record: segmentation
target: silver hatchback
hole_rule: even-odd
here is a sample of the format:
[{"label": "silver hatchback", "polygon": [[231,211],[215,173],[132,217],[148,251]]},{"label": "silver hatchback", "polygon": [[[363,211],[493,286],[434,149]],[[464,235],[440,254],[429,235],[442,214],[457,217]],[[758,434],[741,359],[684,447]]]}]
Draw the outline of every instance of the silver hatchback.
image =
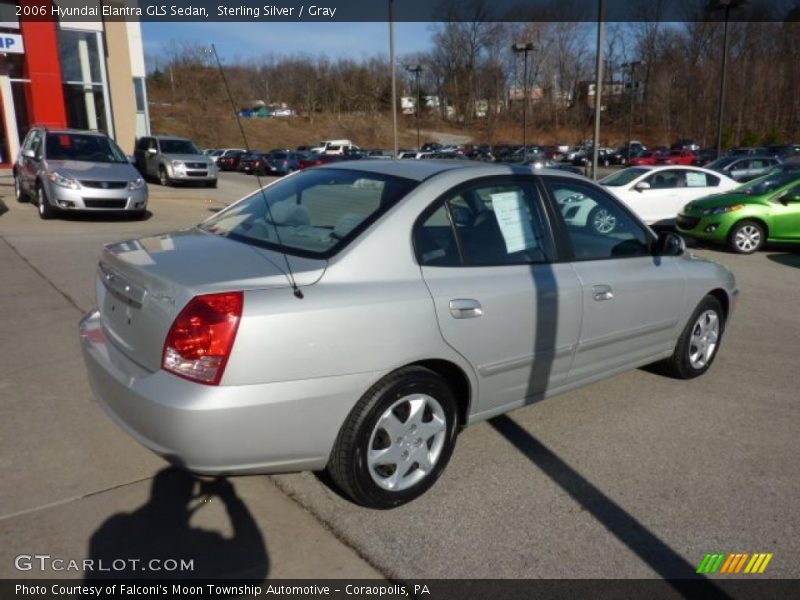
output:
[{"label": "silver hatchback", "polygon": [[[79,325],[91,388],[112,417],[138,441],[172,462],[199,473],[220,475],[327,469],[336,483],[356,502],[373,507],[394,507],[427,491],[446,466],[461,427],[645,364],[660,363],[665,373],[682,379],[702,375],[712,364],[737,295],[733,274],[718,264],[687,255],[681,238],[671,233],[658,237],[610,194],[588,180],[559,171],[455,161],[360,161],[300,171],[239,201],[193,229],[108,245],[99,260],[96,289],[98,306]],[[601,233],[574,215],[586,206],[618,224],[611,233]]]},{"label": "silver hatchback", "polygon": [[35,203],[41,218],[49,219],[66,212],[82,211],[124,213],[139,219],[145,216],[148,197],[147,184],[115,142],[103,132],[35,127],[28,132],[13,170],[16,196],[19,202],[30,200]]}]

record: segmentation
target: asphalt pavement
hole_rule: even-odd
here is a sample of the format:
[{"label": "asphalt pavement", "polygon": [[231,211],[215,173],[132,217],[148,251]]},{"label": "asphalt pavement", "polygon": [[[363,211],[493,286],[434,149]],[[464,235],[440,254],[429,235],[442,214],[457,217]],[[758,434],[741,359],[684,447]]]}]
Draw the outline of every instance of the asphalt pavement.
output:
[{"label": "asphalt pavement", "polygon": [[[113,425],[91,397],[78,348],[76,321],[92,305],[94,269],[102,243],[190,226],[255,187],[254,178],[225,173],[218,190],[151,187],[150,217],[143,222],[101,218],[40,221],[33,206],[14,202],[10,186],[0,186],[0,266],[0,537],[0,577],[36,576],[14,569],[15,556],[36,551],[79,559],[97,554],[105,536],[117,526],[136,529],[141,521],[174,509],[192,525],[217,533],[245,555],[264,558],[239,565],[246,573],[271,577],[579,578],[691,576],[706,552],[772,552],[774,556],[764,577],[796,577],[800,570],[799,514],[796,507],[800,489],[798,388],[800,249],[771,248],[746,258],[706,247],[691,250],[729,265],[737,276],[741,297],[712,370],[699,379],[681,383],[642,369],[630,372],[470,428],[460,436],[451,463],[440,481],[421,499],[392,511],[363,510],[337,495],[322,479],[310,473],[230,479],[233,489],[202,495],[195,481],[191,509],[176,505],[162,489],[187,489],[190,484]],[[216,539],[197,554],[209,565],[223,543]],[[157,544],[172,534],[155,526],[152,541]]]}]

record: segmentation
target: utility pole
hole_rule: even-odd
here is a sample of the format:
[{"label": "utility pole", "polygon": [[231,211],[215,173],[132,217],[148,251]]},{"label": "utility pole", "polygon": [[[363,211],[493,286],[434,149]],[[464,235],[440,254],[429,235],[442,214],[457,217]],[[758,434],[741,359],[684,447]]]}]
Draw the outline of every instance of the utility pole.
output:
[{"label": "utility pole", "polygon": [[722,141],[724,110],[726,80],[728,49],[728,36],[730,11],[743,5],[747,0],[711,0],[706,8],[710,11],[717,10],[724,10],[724,21],[723,38],[722,59],[718,106],[717,143],[716,145],[717,157],[721,156],[722,152]]},{"label": "utility pole", "polygon": [[605,25],[604,19],[605,11],[605,0],[599,0],[599,6],[597,40],[596,63],[595,104],[593,149],[592,158],[592,179],[596,180],[598,163],[600,132],[600,123],[602,103],[602,90],[604,74],[603,72],[604,62],[603,58],[604,52],[604,47]]},{"label": "utility pole", "polygon": [[416,93],[416,98],[415,117],[416,123],[417,145],[417,150],[420,151],[420,78],[420,74],[422,69],[420,65],[415,65],[406,67],[407,70],[415,75]]},{"label": "utility pole", "polygon": [[634,96],[636,83],[635,80],[635,69],[639,66],[643,64],[643,61],[630,61],[632,62],[623,63],[621,68],[630,68],[629,87],[630,102],[629,111],[628,136],[628,142],[627,161],[629,164],[631,157],[631,143],[633,122],[634,104]]}]

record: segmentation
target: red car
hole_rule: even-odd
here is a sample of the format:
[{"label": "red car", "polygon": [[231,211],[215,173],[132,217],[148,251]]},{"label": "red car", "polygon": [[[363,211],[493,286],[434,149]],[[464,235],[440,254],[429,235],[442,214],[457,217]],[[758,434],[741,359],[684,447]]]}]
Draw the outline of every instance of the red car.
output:
[{"label": "red car", "polygon": [[306,168],[325,164],[343,159],[344,156],[323,154],[313,154],[306,158],[302,159],[298,161],[298,169],[304,169]]},{"label": "red car", "polygon": [[661,155],[656,152],[651,150],[647,150],[638,156],[631,158],[629,162],[629,166],[655,165]]},{"label": "red car", "polygon": [[676,149],[667,154],[658,156],[656,160],[657,164],[669,164],[689,166],[693,165],[697,159],[697,154],[690,150],[680,149]]},{"label": "red car", "polygon": [[217,160],[217,165],[220,171],[236,171],[238,168],[240,159],[246,153],[241,151],[236,151],[228,154],[228,155],[221,157]]}]

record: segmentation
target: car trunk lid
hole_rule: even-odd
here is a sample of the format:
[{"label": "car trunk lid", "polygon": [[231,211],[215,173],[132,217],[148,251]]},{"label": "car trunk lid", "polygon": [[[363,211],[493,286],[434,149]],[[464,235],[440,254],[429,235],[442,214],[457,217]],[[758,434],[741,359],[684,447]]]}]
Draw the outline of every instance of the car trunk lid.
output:
[{"label": "car trunk lid", "polygon": [[[196,229],[115,243],[105,247],[98,266],[96,292],[102,323],[111,341],[132,360],[151,371],[160,369],[164,342],[173,321],[193,296],[230,291],[290,287],[284,258],[281,253],[231,240]],[[301,287],[311,285],[321,278],[327,261],[287,256],[297,285]]]}]

